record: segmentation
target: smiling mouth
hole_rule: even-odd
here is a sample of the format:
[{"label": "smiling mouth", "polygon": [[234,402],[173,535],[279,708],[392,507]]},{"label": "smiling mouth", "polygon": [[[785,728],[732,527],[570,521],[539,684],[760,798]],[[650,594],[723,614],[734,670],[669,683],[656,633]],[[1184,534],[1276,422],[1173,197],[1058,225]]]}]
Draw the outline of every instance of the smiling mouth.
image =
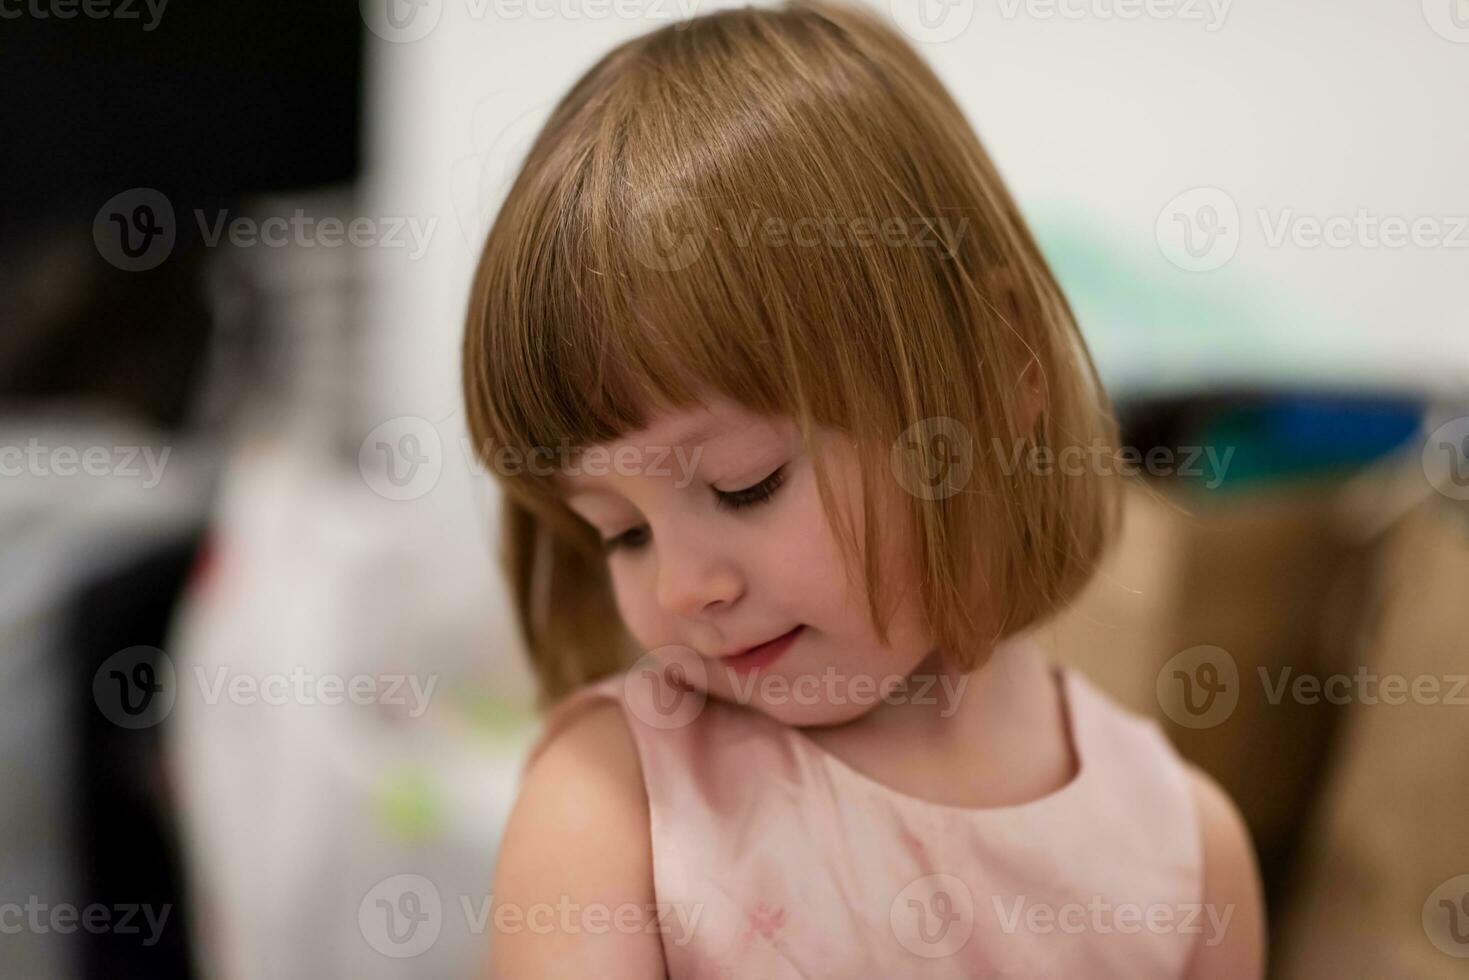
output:
[{"label": "smiling mouth", "polygon": [[720,664],[736,671],[746,671],[769,665],[786,653],[804,630],[803,624],[782,635],[767,642],[738,653],[721,657]]}]

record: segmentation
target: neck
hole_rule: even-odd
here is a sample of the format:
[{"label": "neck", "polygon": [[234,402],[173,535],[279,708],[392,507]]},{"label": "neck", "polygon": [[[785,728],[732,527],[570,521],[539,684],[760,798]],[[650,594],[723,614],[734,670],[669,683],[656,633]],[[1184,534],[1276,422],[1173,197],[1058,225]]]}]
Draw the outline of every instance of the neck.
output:
[{"label": "neck", "polygon": [[907,697],[883,701],[852,724],[870,728],[872,732],[899,738],[920,738],[932,744],[980,745],[1019,713],[1034,707],[1036,696],[1050,697],[1049,665],[1032,637],[1023,633],[1000,641],[982,666],[969,671],[959,669],[935,650],[914,669],[907,684]]}]

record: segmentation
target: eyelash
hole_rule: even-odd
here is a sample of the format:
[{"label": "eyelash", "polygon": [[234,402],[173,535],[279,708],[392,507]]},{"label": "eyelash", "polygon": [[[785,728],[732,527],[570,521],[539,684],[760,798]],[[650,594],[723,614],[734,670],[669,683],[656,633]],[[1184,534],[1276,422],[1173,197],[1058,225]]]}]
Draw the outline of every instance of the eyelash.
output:
[{"label": "eyelash", "polygon": [[716,505],[724,509],[736,510],[762,503],[770,499],[783,483],[785,475],[785,468],[783,464],[765,478],[754,485],[740,490],[727,493],[716,491]]},{"label": "eyelash", "polygon": [[[725,492],[715,490],[717,508],[728,510],[739,510],[767,502],[784,483],[786,467],[784,463],[768,476],[752,486],[737,491]],[[630,542],[629,537],[643,531],[644,527],[640,525],[612,538],[603,540],[604,549],[608,553],[622,549],[635,550],[643,545]]]}]

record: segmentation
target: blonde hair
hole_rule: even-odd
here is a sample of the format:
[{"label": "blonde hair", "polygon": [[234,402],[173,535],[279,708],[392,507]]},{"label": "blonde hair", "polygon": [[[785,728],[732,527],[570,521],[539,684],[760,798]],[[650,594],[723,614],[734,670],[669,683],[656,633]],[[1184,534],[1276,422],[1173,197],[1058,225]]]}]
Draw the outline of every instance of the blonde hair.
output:
[{"label": "blonde hair", "polygon": [[[495,457],[531,459],[548,447],[595,445],[646,427],[650,411],[694,405],[700,391],[715,391],[757,413],[793,417],[811,448],[816,424],[853,436],[862,470],[865,577],[872,625],[886,643],[886,589],[875,546],[877,491],[901,483],[933,645],[966,669],[977,665],[998,638],[1037,623],[1067,603],[1089,579],[1117,522],[1117,494],[1101,471],[1058,477],[1021,464],[1008,447],[1116,446],[1113,413],[1066,301],[1015,205],[958,106],[916,52],[884,21],[857,6],[796,0],[781,7],[728,9],[668,26],[621,44],[596,63],[559,102],[536,139],[488,235],[474,281],[463,346],[463,391],[474,449],[504,489],[502,560],[544,708],[577,686],[623,668],[641,653],[619,619],[598,534],[563,504],[545,471],[500,472]],[[968,477],[931,493],[935,450],[969,452]],[[856,556],[855,533],[838,515],[826,467],[816,458],[818,492],[847,556]],[[1040,412],[1027,430],[1023,378],[1040,378]],[[917,435],[917,457],[902,450]],[[820,224],[826,236],[801,235]]]}]

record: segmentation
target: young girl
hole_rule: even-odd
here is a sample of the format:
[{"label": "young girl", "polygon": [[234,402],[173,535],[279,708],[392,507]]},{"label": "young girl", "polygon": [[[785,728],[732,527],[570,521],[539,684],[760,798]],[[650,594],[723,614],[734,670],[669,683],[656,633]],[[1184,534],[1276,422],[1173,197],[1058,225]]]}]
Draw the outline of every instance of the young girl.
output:
[{"label": "young girl", "polygon": [[464,346],[464,392],[476,451],[504,488],[504,557],[547,716],[505,835],[494,882],[493,958],[502,978],[1088,977],[1260,977],[1264,950],[1257,874],[1243,823],[1225,794],[1175,754],[1156,724],[1124,712],[1077,673],[1052,667],[1035,648],[1034,630],[1080,591],[1114,532],[1118,497],[1103,468],[1031,466],[1039,454],[1116,445],[1111,411],[1067,304],[994,167],[938,78],[884,20],[855,6],[797,0],[777,9],[721,10],[631,40],[602,58],[559,103],[527,157],[488,238],[475,280]]}]

